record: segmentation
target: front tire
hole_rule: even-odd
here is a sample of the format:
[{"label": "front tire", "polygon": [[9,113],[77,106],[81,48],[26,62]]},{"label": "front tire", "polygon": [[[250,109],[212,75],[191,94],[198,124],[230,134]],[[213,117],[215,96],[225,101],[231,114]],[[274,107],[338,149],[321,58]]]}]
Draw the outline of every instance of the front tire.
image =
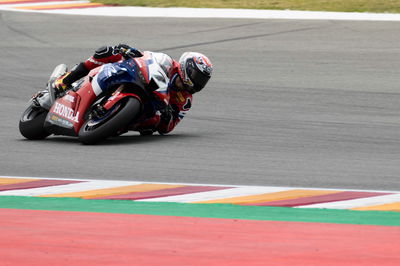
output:
[{"label": "front tire", "polygon": [[32,103],[24,112],[21,117],[19,124],[19,129],[21,134],[26,138],[32,140],[38,140],[43,139],[50,135],[44,128],[44,124],[48,111],[40,107],[36,106]]},{"label": "front tire", "polygon": [[89,118],[82,126],[79,132],[78,136],[80,141],[84,144],[94,144],[98,142],[116,134],[120,130],[130,124],[133,119],[137,117],[142,108],[141,103],[138,99],[132,97],[128,97],[115,104],[106,114],[99,118]]}]

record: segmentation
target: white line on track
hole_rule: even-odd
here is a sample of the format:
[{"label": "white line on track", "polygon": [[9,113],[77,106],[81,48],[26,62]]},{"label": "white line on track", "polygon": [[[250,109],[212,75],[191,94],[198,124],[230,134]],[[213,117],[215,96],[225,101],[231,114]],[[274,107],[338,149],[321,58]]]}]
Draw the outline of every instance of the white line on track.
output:
[{"label": "white line on track", "polygon": [[[290,19],[313,20],[344,20],[367,21],[400,21],[400,14],[378,13],[335,12],[303,11],[281,10],[262,10],[240,9],[227,9],[205,8],[163,8],[141,7],[120,7],[111,6],[91,8],[48,10],[23,10],[13,9],[13,5],[0,5],[0,10],[4,10],[24,12],[34,12],[77,15],[96,16],[112,16],[135,17],[163,17],[186,18],[234,18],[257,19]],[[32,5],[28,3],[27,5]]]},{"label": "white line on track", "polygon": [[72,0],[70,1],[58,1],[54,0],[56,1],[46,2],[32,2],[20,3],[1,5],[0,7],[0,11],[4,6],[4,10],[6,8],[12,10],[13,7],[30,6],[43,6],[50,5],[69,4],[74,4],[89,3],[91,2],[87,0],[77,1]]}]

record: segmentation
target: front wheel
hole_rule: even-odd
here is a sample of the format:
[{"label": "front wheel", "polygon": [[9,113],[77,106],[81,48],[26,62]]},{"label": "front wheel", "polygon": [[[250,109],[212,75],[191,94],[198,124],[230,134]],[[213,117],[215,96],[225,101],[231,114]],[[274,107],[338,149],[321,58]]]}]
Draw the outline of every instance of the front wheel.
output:
[{"label": "front wheel", "polygon": [[36,140],[43,139],[50,135],[44,128],[44,124],[48,111],[42,108],[37,106],[32,102],[30,106],[25,110],[21,117],[19,124],[19,129],[21,134],[26,138],[32,140]]},{"label": "front wheel", "polygon": [[141,109],[141,104],[139,100],[133,97],[129,97],[122,100],[113,106],[113,107],[100,117],[90,118],[83,124],[79,132],[78,136],[80,141],[84,144],[94,144],[111,136],[115,135],[118,131],[127,126],[131,123],[134,118],[137,117]]}]

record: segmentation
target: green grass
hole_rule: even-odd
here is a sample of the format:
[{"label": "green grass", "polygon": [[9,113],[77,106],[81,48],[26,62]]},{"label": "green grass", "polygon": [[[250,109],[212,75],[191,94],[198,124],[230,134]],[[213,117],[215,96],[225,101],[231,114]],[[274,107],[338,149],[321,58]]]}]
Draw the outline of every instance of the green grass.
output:
[{"label": "green grass", "polygon": [[400,0],[205,0],[201,1],[177,0],[91,0],[94,2],[98,2],[111,5],[109,4],[132,6],[159,7],[192,7],[199,8],[203,7],[212,8],[236,8],[253,9],[296,10],[321,11],[363,12],[385,13],[400,13]]}]

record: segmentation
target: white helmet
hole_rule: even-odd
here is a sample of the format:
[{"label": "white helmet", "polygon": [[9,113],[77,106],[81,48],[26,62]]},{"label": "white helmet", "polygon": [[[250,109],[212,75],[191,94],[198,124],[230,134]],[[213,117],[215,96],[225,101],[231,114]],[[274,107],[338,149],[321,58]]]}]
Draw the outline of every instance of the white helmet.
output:
[{"label": "white helmet", "polygon": [[211,77],[213,66],[210,60],[204,55],[200,53],[194,52],[186,52],[182,54],[179,60],[180,68],[179,74],[186,89],[191,93],[198,92],[204,88],[208,81]]}]

